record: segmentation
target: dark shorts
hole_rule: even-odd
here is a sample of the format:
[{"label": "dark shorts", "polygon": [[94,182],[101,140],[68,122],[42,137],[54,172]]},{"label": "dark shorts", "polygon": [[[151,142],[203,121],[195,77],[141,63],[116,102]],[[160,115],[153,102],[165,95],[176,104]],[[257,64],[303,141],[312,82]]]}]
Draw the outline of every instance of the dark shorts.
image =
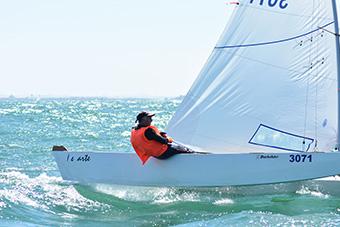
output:
[{"label": "dark shorts", "polygon": [[174,155],[179,154],[183,154],[188,153],[186,154],[195,153],[192,150],[184,146],[172,144],[169,144],[168,147],[168,149],[161,155],[155,158],[160,159],[167,159],[173,156]]}]

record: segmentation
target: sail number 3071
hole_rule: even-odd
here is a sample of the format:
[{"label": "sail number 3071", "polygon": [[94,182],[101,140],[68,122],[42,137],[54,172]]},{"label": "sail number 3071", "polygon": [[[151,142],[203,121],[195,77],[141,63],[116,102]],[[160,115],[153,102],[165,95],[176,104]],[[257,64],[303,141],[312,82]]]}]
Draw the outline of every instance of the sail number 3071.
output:
[{"label": "sail number 3071", "polygon": [[255,4],[257,3],[262,6],[263,4],[264,6],[265,2],[267,2],[269,7],[274,7],[278,5],[281,9],[284,9],[288,7],[288,3],[287,0],[250,0],[250,4]]},{"label": "sail number 3071", "polygon": [[301,155],[297,154],[298,155],[290,155],[289,158],[290,156],[289,162],[298,162],[296,163],[303,162],[312,162],[312,155],[304,155],[306,154]]}]

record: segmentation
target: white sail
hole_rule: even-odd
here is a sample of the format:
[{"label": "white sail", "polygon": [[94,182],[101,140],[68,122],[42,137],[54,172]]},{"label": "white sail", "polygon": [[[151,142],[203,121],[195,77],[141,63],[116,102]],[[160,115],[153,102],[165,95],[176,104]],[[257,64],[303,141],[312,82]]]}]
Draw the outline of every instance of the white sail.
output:
[{"label": "white sail", "polygon": [[336,145],[338,116],[337,111],[337,90],[336,45],[334,31],[334,20],[331,0],[240,0],[226,28],[203,69],[168,125],[168,131],[177,141],[213,152],[237,152],[262,151],[277,152],[281,150],[298,151],[310,151],[314,149],[325,151],[333,150]]}]

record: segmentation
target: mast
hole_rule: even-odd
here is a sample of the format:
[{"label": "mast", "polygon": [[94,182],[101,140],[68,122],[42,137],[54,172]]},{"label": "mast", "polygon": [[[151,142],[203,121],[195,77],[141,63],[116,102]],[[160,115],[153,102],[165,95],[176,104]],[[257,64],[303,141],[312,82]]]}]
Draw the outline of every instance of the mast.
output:
[{"label": "mast", "polygon": [[338,96],[338,118],[337,137],[337,141],[336,148],[334,148],[338,151],[339,150],[340,138],[340,121],[339,117],[340,113],[340,49],[339,30],[339,24],[338,17],[336,0],[332,0],[333,9],[333,13],[335,24],[334,22],[335,28],[335,35],[336,45],[337,63],[337,78],[338,84],[337,88]]}]

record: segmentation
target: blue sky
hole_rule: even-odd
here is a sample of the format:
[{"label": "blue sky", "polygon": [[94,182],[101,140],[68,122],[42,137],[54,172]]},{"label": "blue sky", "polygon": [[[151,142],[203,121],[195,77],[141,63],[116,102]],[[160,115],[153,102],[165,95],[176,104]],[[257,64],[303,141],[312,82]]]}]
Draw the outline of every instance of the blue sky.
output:
[{"label": "blue sky", "polygon": [[19,97],[32,95],[49,96],[89,96],[134,97],[173,96],[184,95],[187,91],[207,59],[224,27],[231,12],[231,8],[222,0],[209,1],[205,0],[174,0],[170,1],[150,0],[140,1],[118,0],[100,0],[96,1],[80,0],[9,0],[0,0],[0,96],[14,95]]}]

